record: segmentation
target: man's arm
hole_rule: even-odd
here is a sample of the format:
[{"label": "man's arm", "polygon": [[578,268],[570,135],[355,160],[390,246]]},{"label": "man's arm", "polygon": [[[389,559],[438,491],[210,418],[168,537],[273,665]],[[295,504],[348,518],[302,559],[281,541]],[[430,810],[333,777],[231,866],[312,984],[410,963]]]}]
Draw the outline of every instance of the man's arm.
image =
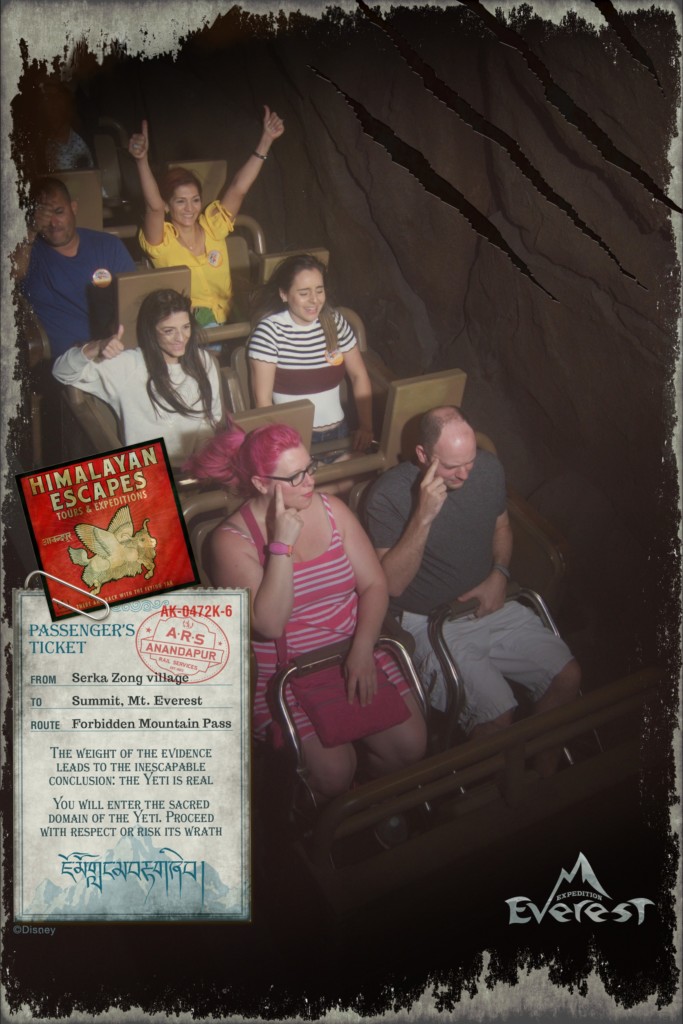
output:
[{"label": "man's arm", "polygon": [[475,598],[479,603],[475,613],[476,617],[481,617],[497,610],[504,605],[508,578],[501,569],[508,569],[511,561],[513,541],[512,531],[507,511],[504,511],[496,520],[492,542],[492,568],[487,577],[479,584],[466,593],[459,595],[458,600],[464,602]]},{"label": "man's arm", "polygon": [[387,579],[389,595],[394,598],[400,596],[413,580],[420,568],[431,526],[442,507],[447,495],[446,485],[442,479],[435,474],[438,461],[434,459],[426,471],[420,484],[417,506],[411,516],[401,537],[393,547],[376,549]]}]

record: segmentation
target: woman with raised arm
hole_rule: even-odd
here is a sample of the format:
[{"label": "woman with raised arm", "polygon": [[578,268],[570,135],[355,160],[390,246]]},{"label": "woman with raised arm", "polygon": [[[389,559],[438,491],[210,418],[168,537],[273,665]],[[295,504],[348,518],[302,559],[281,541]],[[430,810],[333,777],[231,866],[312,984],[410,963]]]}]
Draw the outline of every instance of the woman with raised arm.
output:
[{"label": "woman with raised arm", "polygon": [[257,324],[247,345],[252,389],[257,407],[301,399],[310,399],[315,407],[312,443],[332,441],[348,436],[349,430],[340,401],[340,384],[348,376],[355,401],[358,423],[351,445],[355,451],[364,451],[373,439],[371,382],[354,333],[342,315],[326,303],[326,266],[312,254],[290,256],[277,266],[262,293]]},{"label": "woman with raised arm", "polygon": [[171,463],[178,465],[210,437],[223,418],[218,371],[215,361],[201,345],[201,329],[192,316],[189,298],[171,289],[153,291],[142,302],[137,320],[138,348],[125,349],[122,339],[123,326],[111,338],[71,348],[56,360],[52,373],[61,383],[71,385],[96,396],[111,406],[120,421],[125,445],[132,444],[163,436]]},{"label": "woman with raised arm", "polygon": [[195,318],[204,327],[226,323],[230,311],[232,292],[226,238],[234,230],[234,221],[249,190],[260,173],[273,141],[284,133],[284,122],[266,106],[263,121],[263,131],[258,145],[219,198],[203,209],[200,181],[192,172],[182,167],[171,167],[157,184],[149,164],[149,138],[147,121],[142,122],[141,132],[133,134],[129,141],[129,151],[136,162],[145,204],[144,223],[139,235],[140,246],[151,259],[155,267],[188,266],[191,272],[191,298]]},{"label": "woman with raised arm", "polygon": [[241,508],[215,529],[210,538],[210,576],[216,587],[249,587],[252,605],[253,649],[258,667],[254,712],[255,738],[265,740],[274,723],[269,704],[269,683],[276,670],[278,640],[284,637],[288,659],[347,638],[353,638],[345,663],[347,701],[370,705],[378,690],[378,675],[385,686],[395,686],[405,706],[398,701],[402,721],[357,741],[324,746],[304,708],[294,702],[294,720],[302,743],[309,784],[319,803],[328,800],[350,788],[357,767],[357,747],[362,745],[371,775],[381,775],[409,765],[424,755],[426,742],[425,722],[400,670],[388,654],[373,651],[388,604],[386,581],[369,540],[353,514],[340,500],[314,491],[315,465],[296,430],[276,424],[258,428],[247,435],[234,425],[216,435],[186,466],[195,477],[219,481],[247,498]]}]

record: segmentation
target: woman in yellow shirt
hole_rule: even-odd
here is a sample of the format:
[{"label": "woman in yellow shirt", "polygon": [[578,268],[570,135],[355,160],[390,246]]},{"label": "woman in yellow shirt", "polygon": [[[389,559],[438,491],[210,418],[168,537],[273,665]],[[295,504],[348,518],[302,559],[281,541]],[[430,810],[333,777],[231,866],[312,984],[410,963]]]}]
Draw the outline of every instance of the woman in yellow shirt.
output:
[{"label": "woman in yellow shirt", "polygon": [[195,318],[203,327],[226,323],[231,303],[231,283],[226,241],[234,226],[234,220],[248,191],[258,176],[272,144],[284,131],[284,122],[266,106],[264,115],[262,136],[256,149],[236,174],[220,198],[202,211],[201,183],[192,172],[182,167],[174,167],[157,183],[149,164],[149,139],[147,122],[143,120],[141,132],[131,135],[128,149],[136,162],[145,204],[144,224],[139,236],[141,248],[151,259],[155,267],[188,266],[191,272],[191,300]]}]

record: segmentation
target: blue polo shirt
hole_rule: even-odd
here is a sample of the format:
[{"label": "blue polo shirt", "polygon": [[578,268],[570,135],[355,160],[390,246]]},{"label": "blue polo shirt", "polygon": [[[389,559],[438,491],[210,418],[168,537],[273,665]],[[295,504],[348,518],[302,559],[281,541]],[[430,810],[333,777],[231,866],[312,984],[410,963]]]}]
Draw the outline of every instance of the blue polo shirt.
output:
[{"label": "blue polo shirt", "polygon": [[[53,359],[74,345],[105,336],[108,331],[115,329],[115,294],[113,278],[116,273],[134,270],[134,262],[121,240],[110,234],[83,228],[78,228],[79,248],[75,256],[66,256],[50,246],[39,236],[33,242],[28,271],[22,285],[23,292],[43,324],[50,341]],[[108,271],[112,283],[98,287],[93,282],[97,271]],[[99,274],[100,279],[108,276]]]}]

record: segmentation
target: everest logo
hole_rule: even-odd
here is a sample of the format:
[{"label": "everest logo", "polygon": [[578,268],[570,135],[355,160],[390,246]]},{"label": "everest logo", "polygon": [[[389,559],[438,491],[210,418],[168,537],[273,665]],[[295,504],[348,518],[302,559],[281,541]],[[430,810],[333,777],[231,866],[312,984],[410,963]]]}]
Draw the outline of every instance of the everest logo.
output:
[{"label": "everest logo", "polygon": [[614,902],[600,884],[587,858],[580,852],[576,863],[570,872],[562,869],[554,888],[542,910],[526,896],[518,896],[505,900],[510,909],[509,924],[525,924],[535,921],[540,924],[546,916],[560,923],[589,921],[593,923],[602,923],[609,920],[618,923],[636,920],[638,925],[643,923],[646,905],[655,905],[652,900],[645,898],[635,898],[610,906],[605,901]]}]

